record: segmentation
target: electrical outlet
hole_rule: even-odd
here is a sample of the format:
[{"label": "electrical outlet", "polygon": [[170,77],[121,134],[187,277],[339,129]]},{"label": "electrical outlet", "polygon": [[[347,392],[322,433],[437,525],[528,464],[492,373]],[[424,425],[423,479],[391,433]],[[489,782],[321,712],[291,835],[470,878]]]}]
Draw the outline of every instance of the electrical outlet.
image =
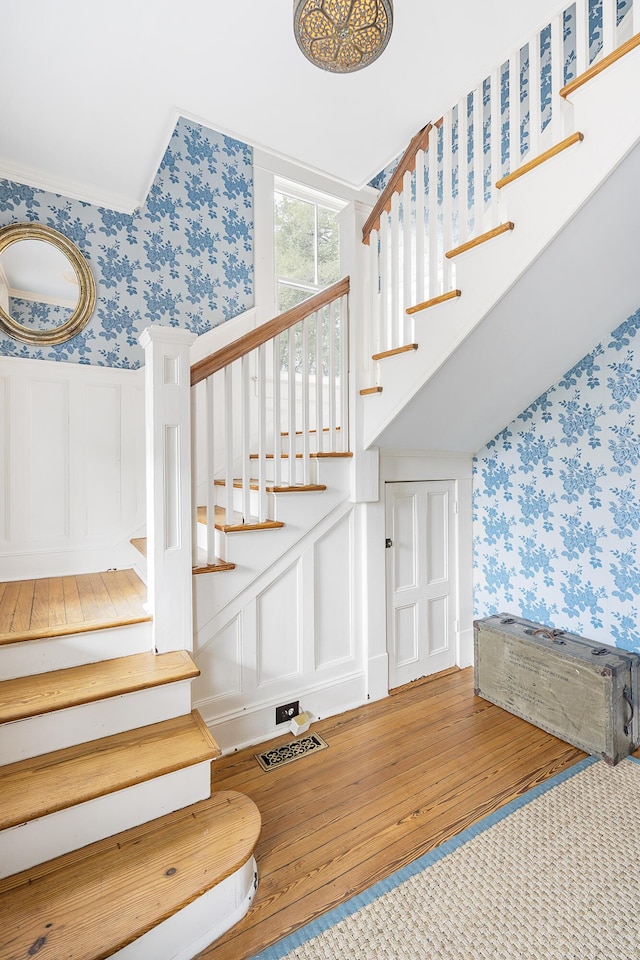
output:
[{"label": "electrical outlet", "polygon": [[299,701],[295,701],[290,703],[276,707],[276,725],[290,721],[293,717],[298,715],[299,711]]}]

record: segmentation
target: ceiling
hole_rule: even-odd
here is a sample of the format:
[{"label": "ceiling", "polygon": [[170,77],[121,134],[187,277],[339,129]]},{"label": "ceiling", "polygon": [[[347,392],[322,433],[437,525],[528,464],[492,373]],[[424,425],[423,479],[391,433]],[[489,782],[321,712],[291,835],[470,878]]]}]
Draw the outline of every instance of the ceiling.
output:
[{"label": "ceiling", "polygon": [[307,62],[298,49],[292,33],[292,0],[113,0],[101,5],[78,0],[25,0],[2,5],[3,51],[0,60],[0,176],[120,210],[133,210],[145,198],[179,114],[258,146],[303,163],[356,187],[363,185],[405,147],[413,134],[430,120],[438,117],[565,5],[557,0],[456,0],[396,0],[394,32],[382,57],[364,71],[348,75],[325,74]]}]

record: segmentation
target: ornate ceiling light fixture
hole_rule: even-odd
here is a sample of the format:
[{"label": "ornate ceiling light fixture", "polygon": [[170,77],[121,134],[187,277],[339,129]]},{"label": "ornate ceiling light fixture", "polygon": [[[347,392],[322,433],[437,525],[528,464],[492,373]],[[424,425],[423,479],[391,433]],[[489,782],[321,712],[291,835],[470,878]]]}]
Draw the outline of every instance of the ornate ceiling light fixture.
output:
[{"label": "ornate ceiling light fixture", "polygon": [[363,68],[378,58],[387,45],[393,27],[393,9],[392,0],[294,0],[294,31],[297,42],[304,55],[317,66],[327,71],[341,73],[353,72]]}]

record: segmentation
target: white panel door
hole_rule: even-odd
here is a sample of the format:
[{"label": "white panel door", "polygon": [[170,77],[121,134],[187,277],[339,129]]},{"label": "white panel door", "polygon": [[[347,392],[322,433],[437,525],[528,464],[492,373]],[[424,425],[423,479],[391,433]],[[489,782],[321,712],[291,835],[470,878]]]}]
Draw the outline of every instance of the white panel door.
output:
[{"label": "white panel door", "polygon": [[455,557],[455,481],[421,481],[386,483],[386,534],[387,630],[389,661],[389,687],[393,688],[455,665],[456,570]]}]

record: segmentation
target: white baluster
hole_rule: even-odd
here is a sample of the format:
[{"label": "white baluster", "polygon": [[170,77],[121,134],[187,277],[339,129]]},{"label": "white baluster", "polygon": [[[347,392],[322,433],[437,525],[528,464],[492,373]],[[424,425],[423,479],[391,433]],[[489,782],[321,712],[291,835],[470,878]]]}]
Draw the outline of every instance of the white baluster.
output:
[{"label": "white baluster", "polygon": [[509,173],[514,172],[520,165],[521,154],[520,131],[520,53],[518,49],[509,59]]},{"label": "white baluster", "polygon": [[296,430],[296,389],[295,366],[295,326],[288,328],[288,463],[289,467],[288,476],[289,485],[295,485],[295,478],[296,458],[295,454]]},{"label": "white baluster", "polygon": [[329,368],[328,389],[329,394],[328,398],[329,402],[329,437],[330,449],[334,449],[336,421],[336,349],[335,322],[335,302],[329,303],[329,360],[328,364]]},{"label": "white baluster", "polygon": [[408,171],[404,173],[403,184],[402,200],[403,210],[403,235],[402,252],[403,286],[401,306],[401,322],[400,343],[413,342],[413,324],[405,312],[407,308],[413,305],[415,293],[412,288],[412,268],[414,261],[412,245],[413,200],[412,195],[412,174]]},{"label": "white baluster", "polygon": [[369,267],[370,301],[369,305],[370,317],[370,328],[369,351],[364,360],[363,368],[367,371],[371,369],[371,356],[382,350],[381,322],[380,313],[380,273],[379,250],[379,235],[377,230],[372,230],[369,240]]},{"label": "white baluster", "polygon": [[198,559],[197,536],[197,507],[198,445],[197,439],[198,433],[198,414],[199,384],[191,387],[190,399],[191,449],[191,511],[192,515],[191,534],[192,564],[196,566]]},{"label": "white baluster", "polygon": [[617,44],[617,0],[602,0],[602,16],[603,20],[602,33],[603,42],[601,55],[606,56],[616,48]]},{"label": "white baluster", "polygon": [[205,415],[204,419],[206,435],[206,469],[205,473],[206,481],[206,542],[207,546],[206,553],[206,563],[213,563],[216,555],[215,544],[215,505],[216,501],[215,478],[215,405],[214,400],[215,374],[206,379],[205,392]]},{"label": "white baluster", "polygon": [[310,481],[310,449],[309,386],[309,331],[310,317],[306,317],[302,322],[302,438],[303,470],[303,484],[308,485]]},{"label": "white baluster", "polygon": [[496,189],[496,183],[502,176],[501,112],[500,107],[500,67],[492,72],[490,79],[490,152],[491,174],[490,184],[491,194],[491,227],[496,227],[500,223],[499,206],[499,193]]},{"label": "white baluster", "polygon": [[273,433],[274,467],[274,483],[276,487],[281,485],[282,453],[282,414],[281,381],[282,376],[281,361],[281,335],[277,334],[273,341],[272,367],[273,371]]},{"label": "white baluster", "polygon": [[[317,451],[321,453],[324,449],[324,406],[324,361],[323,337],[324,327],[324,309],[315,312],[316,344],[316,415],[315,420],[317,444]],[[376,258],[376,278],[377,276],[377,256]],[[377,247],[377,233],[375,242]],[[374,231],[371,242],[373,243]]]},{"label": "white baluster", "polygon": [[389,349],[390,338],[389,333],[390,322],[389,309],[389,270],[388,266],[389,260],[389,219],[384,210],[381,214],[380,227],[380,333],[380,352]]},{"label": "white baluster", "polygon": [[340,449],[346,453],[349,448],[349,391],[348,386],[349,364],[349,329],[348,298],[344,296],[340,300],[339,309],[340,331],[340,395],[341,413],[340,417],[341,437]]},{"label": "white baluster", "polygon": [[225,468],[226,506],[225,523],[230,525],[234,522],[233,495],[233,418],[233,364],[229,364],[224,370],[225,410]]},{"label": "white baluster", "polygon": [[391,200],[391,211],[390,215],[391,233],[391,305],[390,328],[391,334],[390,349],[404,344],[401,338],[401,325],[402,321],[400,281],[400,262],[399,255],[400,237],[399,214],[400,198],[398,193],[393,193]]},{"label": "white baluster", "polygon": [[257,370],[258,384],[258,467],[257,471],[259,508],[258,515],[259,522],[264,522],[267,518],[266,469],[266,457],[267,447],[266,430],[267,414],[266,391],[266,362],[267,344],[262,344],[258,350],[258,366]]},{"label": "white baluster", "polygon": [[435,126],[430,133],[428,156],[428,169],[429,173],[428,188],[428,251],[429,281],[428,298],[430,299],[436,296],[441,292],[438,285],[439,259],[438,236],[438,182],[437,178],[438,170],[438,131]]},{"label": "white baluster", "polygon": [[474,234],[478,237],[483,231],[484,199],[484,164],[483,141],[482,108],[482,87],[478,86],[473,93],[473,180]]},{"label": "white baluster", "polygon": [[629,17],[629,27],[630,31],[629,35],[632,36],[634,35],[638,28],[638,19],[636,16],[636,0],[632,0],[630,8],[627,13],[625,19]]},{"label": "white baluster", "polygon": [[576,0],[575,7],[575,45],[576,59],[575,64],[576,76],[580,76],[589,67],[589,36],[588,21],[589,5],[588,0]]},{"label": "white baluster", "polygon": [[458,211],[458,235],[456,241],[456,246],[461,244],[469,238],[469,214],[468,191],[468,132],[467,99],[466,97],[458,102],[457,109],[458,135],[458,195],[457,199]]},{"label": "white baluster", "polygon": [[250,441],[251,432],[250,423],[250,354],[246,354],[241,360],[242,396],[242,436],[241,440],[242,458],[242,508],[243,522],[248,522],[251,514],[250,503],[250,482],[251,478]]},{"label": "white baluster", "polygon": [[551,121],[552,141],[554,145],[560,142],[564,137],[564,101],[560,96],[560,91],[564,85],[564,55],[563,32],[564,26],[563,15],[561,14],[551,20],[551,91],[552,117]]},{"label": "white baluster", "polygon": [[[415,236],[415,303],[422,302],[425,298],[425,183],[425,154],[423,150],[419,150],[416,157],[416,168],[415,173],[416,181]],[[431,130],[430,137],[434,136]]]},{"label": "white baluster", "polygon": [[[442,127],[443,143],[443,189],[442,212],[442,234],[443,252],[448,251],[452,246],[453,187],[452,180],[452,149],[453,123],[452,110],[444,114]],[[452,266],[451,261],[443,257],[442,261],[443,265],[442,287],[444,292],[451,289],[451,274]]]},{"label": "white baluster", "polygon": [[537,32],[535,37],[531,39],[528,46],[529,72],[529,91],[528,95],[529,115],[529,151],[528,160],[537,157],[540,152],[541,118],[541,73],[540,50],[540,37]]}]

